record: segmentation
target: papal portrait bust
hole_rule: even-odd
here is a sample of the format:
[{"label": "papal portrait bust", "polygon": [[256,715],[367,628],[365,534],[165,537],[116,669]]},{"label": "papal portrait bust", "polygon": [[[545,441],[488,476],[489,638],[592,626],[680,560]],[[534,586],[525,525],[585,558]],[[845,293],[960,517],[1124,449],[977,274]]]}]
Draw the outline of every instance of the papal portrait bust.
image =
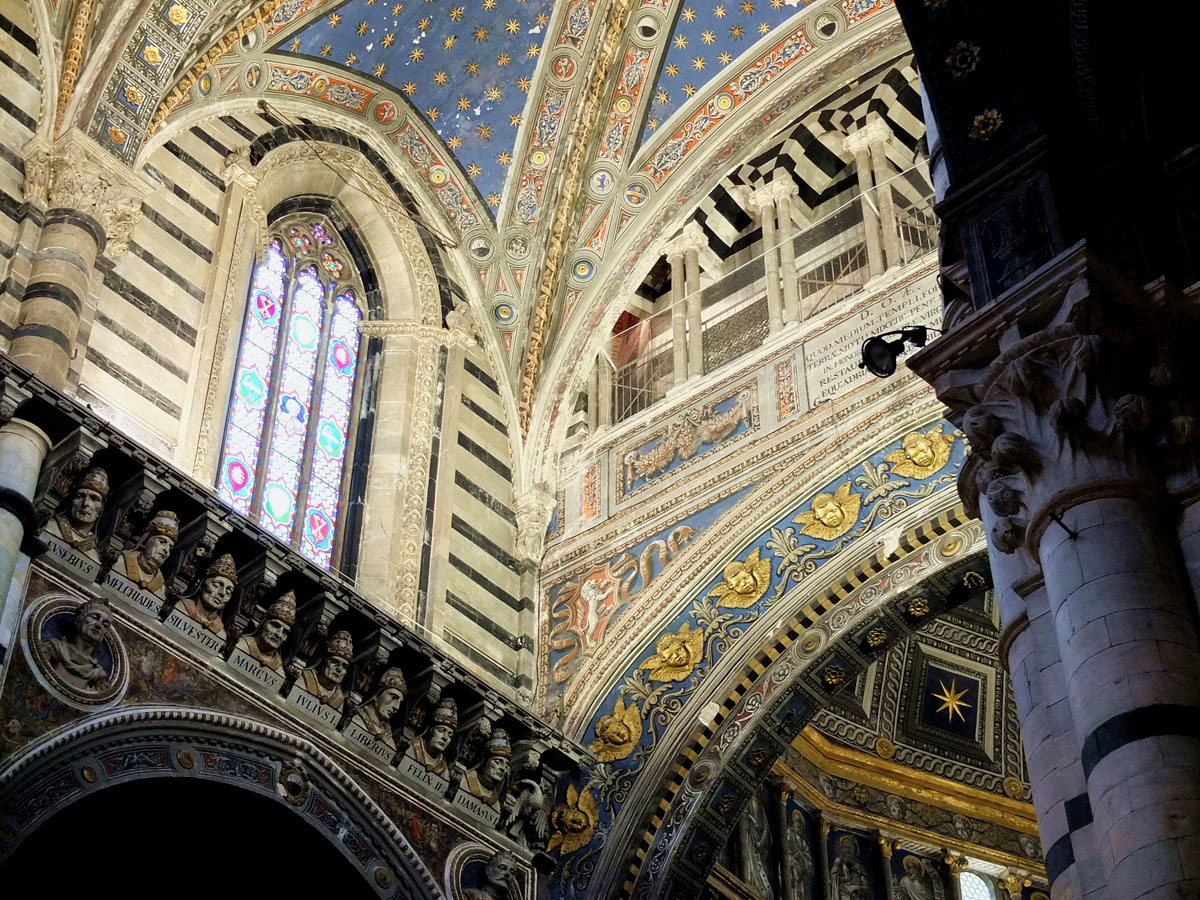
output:
[{"label": "papal portrait bust", "polygon": [[406,689],[405,679],[401,669],[393,667],[384,671],[379,680],[376,692],[360,707],[352,722],[368,734],[394,748],[394,739],[390,720],[399,710],[403,702]]},{"label": "papal portrait bust", "polygon": [[348,631],[340,630],[327,640],[325,657],[320,667],[311,667],[304,670],[302,674],[303,688],[321,702],[341,712],[343,708],[345,697],[342,684],[346,677],[353,654],[353,639]]},{"label": "papal portrait bust", "polygon": [[448,697],[440,700],[432,715],[432,724],[420,738],[409,745],[405,755],[411,757],[430,773],[444,777],[448,767],[446,753],[454,739],[458,725],[457,706],[453,699]]},{"label": "papal portrait bust", "polygon": [[147,524],[142,536],[132,549],[121,552],[113,567],[115,571],[140,587],[161,598],[165,596],[164,577],[161,569],[172,553],[178,540],[179,528],[178,518],[173,511],[163,510],[154,515]]},{"label": "papal portrait bust", "polygon": [[188,616],[219,638],[225,638],[225,630],[222,615],[224,608],[232,597],[233,591],[237,584],[237,568],[232,556],[224,553],[208,567],[198,591],[181,599],[181,605]]},{"label": "papal portrait bust", "polygon": [[294,592],[288,591],[271,604],[262,623],[253,634],[244,634],[237,640],[236,647],[265,667],[281,675],[285,672],[280,650],[295,623],[297,610]]},{"label": "papal portrait bust", "polygon": [[64,508],[53,516],[46,526],[46,532],[93,559],[98,560],[96,526],[104,507],[109,491],[109,480],[105,470],[98,467],[91,467],[79,478]]}]

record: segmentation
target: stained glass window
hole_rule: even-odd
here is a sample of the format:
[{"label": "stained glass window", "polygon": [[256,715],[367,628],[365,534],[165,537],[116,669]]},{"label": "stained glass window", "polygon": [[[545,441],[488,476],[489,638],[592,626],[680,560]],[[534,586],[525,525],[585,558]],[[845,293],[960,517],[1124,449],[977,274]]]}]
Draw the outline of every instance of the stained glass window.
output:
[{"label": "stained glass window", "polygon": [[306,215],[281,229],[254,270],[235,371],[217,486],[220,498],[322,567],[331,566],[341,510],[360,352],[361,289],[351,260],[331,224]]},{"label": "stained glass window", "polygon": [[960,892],[963,900],[994,900],[994,893],[988,883],[976,873],[967,871],[960,874],[959,879]]}]

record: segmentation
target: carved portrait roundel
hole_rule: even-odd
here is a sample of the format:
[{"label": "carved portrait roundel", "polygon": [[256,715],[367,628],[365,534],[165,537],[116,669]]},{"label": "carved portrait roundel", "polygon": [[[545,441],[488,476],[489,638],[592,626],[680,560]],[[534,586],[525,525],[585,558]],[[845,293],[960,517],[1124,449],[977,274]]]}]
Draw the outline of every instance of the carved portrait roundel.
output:
[{"label": "carved portrait roundel", "polygon": [[84,600],[67,594],[53,593],[40,598],[28,607],[22,618],[21,641],[26,658],[40,684],[57,699],[79,709],[92,710],[109,708],[117,704],[128,686],[129,668],[126,650],[114,626],[115,616],[110,606],[103,601],[95,599]]}]

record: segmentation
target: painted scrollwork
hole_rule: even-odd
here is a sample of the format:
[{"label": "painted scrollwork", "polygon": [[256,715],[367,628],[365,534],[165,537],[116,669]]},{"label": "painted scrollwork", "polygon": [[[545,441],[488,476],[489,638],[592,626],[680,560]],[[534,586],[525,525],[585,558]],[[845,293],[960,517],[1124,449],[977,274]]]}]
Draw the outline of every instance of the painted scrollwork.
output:
[{"label": "painted scrollwork", "polygon": [[750,390],[744,390],[738,394],[733,406],[718,413],[717,404],[711,403],[685,414],[680,421],[668,427],[666,433],[652,446],[626,452],[623,462],[625,491],[630,491],[637,480],[649,481],[659,476],[677,460],[690,460],[705,446],[719,443],[729,437],[744,423],[747,427],[753,426],[753,411],[750,400]]}]

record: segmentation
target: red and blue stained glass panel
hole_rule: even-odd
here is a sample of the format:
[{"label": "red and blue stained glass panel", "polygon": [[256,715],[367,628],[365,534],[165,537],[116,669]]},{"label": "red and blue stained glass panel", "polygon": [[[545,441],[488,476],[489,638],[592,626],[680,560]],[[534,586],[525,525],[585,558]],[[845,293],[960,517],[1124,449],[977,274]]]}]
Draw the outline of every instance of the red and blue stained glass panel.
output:
[{"label": "red and blue stained glass panel", "polygon": [[301,553],[323,567],[330,567],[338,515],[359,349],[361,313],[354,290],[341,290],[329,304],[325,277],[342,275],[344,265],[326,251],[317,254],[315,249],[335,243],[329,231],[319,222],[304,228],[290,228],[287,233],[290,251],[309,258],[319,254],[321,266],[296,264],[299,271],[290,279],[282,239],[273,240],[263,261],[255,269],[236,370],[217,494],[243,515],[257,510],[260,525],[286,543],[298,529]]}]

